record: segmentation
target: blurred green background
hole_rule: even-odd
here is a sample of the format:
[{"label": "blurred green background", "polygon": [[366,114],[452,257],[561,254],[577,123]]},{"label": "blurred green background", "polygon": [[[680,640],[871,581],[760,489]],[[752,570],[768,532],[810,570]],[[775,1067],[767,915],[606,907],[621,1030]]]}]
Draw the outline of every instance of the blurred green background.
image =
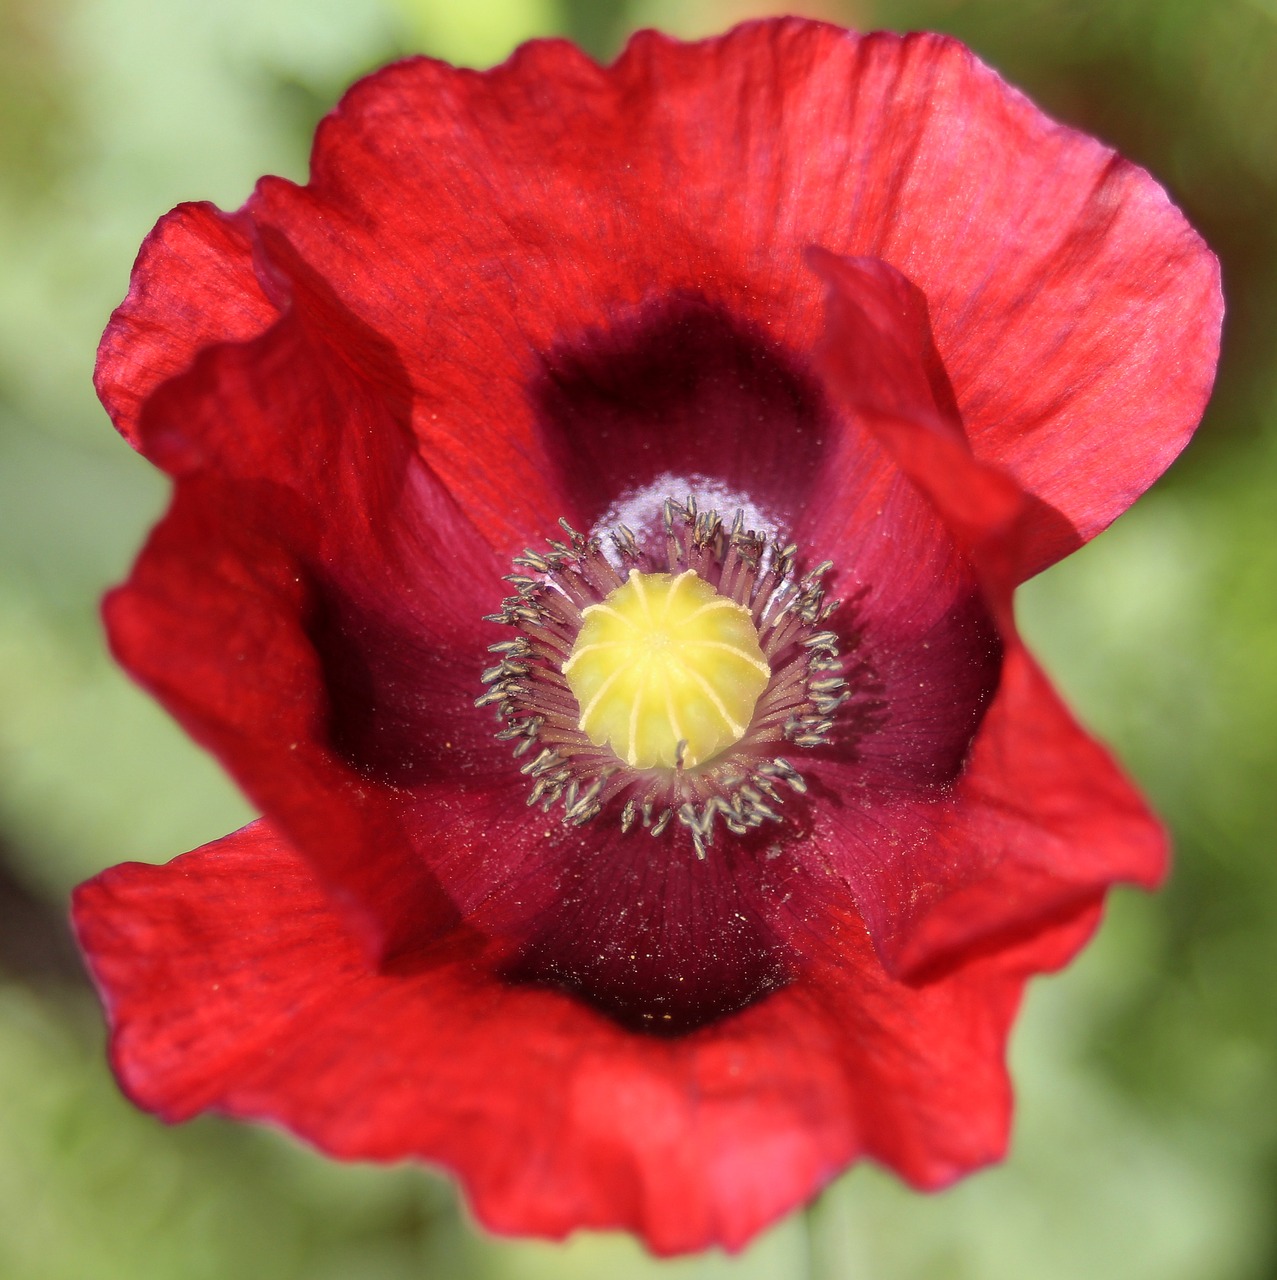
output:
[{"label": "blurred green background", "polygon": [[237,826],[249,813],[221,774],[105,658],[95,610],[102,589],[120,576],[165,499],[165,485],[113,435],[89,385],[94,346],[145,231],[176,201],[201,197],[235,208],[263,171],[303,178],[312,126],[353,77],[414,49],[484,66],[530,35],[565,32],[606,58],[637,25],[701,36],[769,7],[730,0],[242,0],[0,0],[0,1224],[0,1280],[219,1280],[228,1276],[345,1280],[433,1277],[738,1277],[1243,1280],[1277,1273],[1277,538],[1277,0],[869,0],[796,7],[862,27],[952,31],[1054,114],[1099,135],[1158,175],[1223,259],[1230,315],[1218,394],[1197,441],[1160,487],[1099,541],[1022,592],[1023,624],[1078,709],[1121,753],[1175,829],[1178,859],[1172,885],[1155,899],[1119,892],[1097,944],[1067,975],[1036,984],[1013,1046],[1020,1101],[1014,1149],[1006,1164],[936,1197],[911,1196],[878,1170],[859,1168],[744,1255],[655,1264],[624,1238],[588,1236],[563,1247],[492,1241],[473,1231],[446,1182],[418,1170],[335,1166],[274,1133],[206,1119],[173,1131],[132,1110],[116,1093],[102,1060],[101,1022],[63,925],[65,896],[73,883],[118,860],[162,860]]}]

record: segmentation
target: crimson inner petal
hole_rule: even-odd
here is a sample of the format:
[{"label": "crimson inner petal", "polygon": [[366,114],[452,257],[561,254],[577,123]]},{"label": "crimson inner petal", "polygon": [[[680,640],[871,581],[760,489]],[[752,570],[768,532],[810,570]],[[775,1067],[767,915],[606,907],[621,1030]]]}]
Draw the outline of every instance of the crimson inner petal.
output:
[{"label": "crimson inner petal", "polygon": [[367,778],[402,789],[449,782],[461,750],[507,760],[509,753],[494,741],[490,726],[474,712],[475,663],[484,658],[477,628],[470,629],[469,646],[441,649],[438,635],[425,637],[418,619],[405,609],[397,614],[382,601],[360,598],[329,579],[316,583],[307,632],[322,665],[327,696],[327,734],[334,750]]},{"label": "crimson inner petal", "polygon": [[506,976],[517,982],[543,983],[570,989],[627,1027],[660,1035],[681,1034],[738,1010],[790,982],[792,958],[765,917],[764,899],[769,893],[780,899],[786,867],[768,867],[768,832],[718,843],[705,861],[698,861],[683,831],[652,839],[645,831],[625,836],[610,822],[598,831],[598,844],[578,847],[559,870],[560,895],[553,912],[542,916]]},{"label": "crimson inner petal", "polygon": [[576,508],[570,513],[590,527],[621,496],[647,487],[660,476],[712,477],[730,491],[750,494],[768,511],[793,520],[818,476],[832,428],[821,385],[779,346],[695,294],[676,294],[649,303],[548,353],[532,392],[547,453],[562,476],[562,488]]}]

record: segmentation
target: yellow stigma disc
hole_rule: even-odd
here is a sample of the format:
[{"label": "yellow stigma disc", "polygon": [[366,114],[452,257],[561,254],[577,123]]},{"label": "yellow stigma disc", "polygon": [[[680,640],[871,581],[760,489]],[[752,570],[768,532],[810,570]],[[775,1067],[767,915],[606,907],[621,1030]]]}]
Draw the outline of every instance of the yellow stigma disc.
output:
[{"label": "yellow stigma disc", "polygon": [[634,573],[600,603],[584,608],[582,627],[562,672],[580,708],[579,727],[597,747],[607,743],[623,762],[637,769],[676,766],[680,741],[685,743],[683,765],[689,768],[708,761],[743,737],[771,674],[749,611],[718,592],[692,570],[677,575]]}]

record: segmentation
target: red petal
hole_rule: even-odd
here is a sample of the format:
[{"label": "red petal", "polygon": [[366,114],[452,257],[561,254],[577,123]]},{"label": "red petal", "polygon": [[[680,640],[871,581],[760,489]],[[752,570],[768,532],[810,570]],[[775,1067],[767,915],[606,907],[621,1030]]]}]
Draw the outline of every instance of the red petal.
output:
[{"label": "red petal", "polygon": [[208,1109],[277,1122],[338,1157],[389,1160],[408,1156],[445,1163],[461,1175],[478,1218],[493,1230],[559,1237],[580,1226],[632,1228],[659,1254],[721,1244],[733,1249],[817,1191],[858,1155],[882,1160],[919,1187],[936,1187],[1004,1152],[1010,1101],[1002,1053],[1025,976],[1068,959],[1095,925],[1091,909],[1022,947],[918,989],[891,980],[879,967],[854,920],[846,920],[842,962],[815,968],[797,984],[736,1016],[678,1040],[629,1033],[562,993],[497,980],[475,940],[459,932],[401,971],[372,971],[297,858],[261,823],[160,868],[131,864],[112,869],[77,890],[74,921],[110,1014],[112,1064],[136,1103],[174,1122]]},{"label": "red petal", "polygon": [[1078,727],[1025,650],[1013,625],[1010,594],[1025,570],[1026,540],[1048,525],[1050,514],[1008,476],[974,459],[933,381],[935,366],[922,294],[889,266],[874,260],[838,259],[823,253],[812,256],[829,289],[829,329],[822,357],[833,394],[848,417],[868,428],[968,552],[1001,630],[1005,652],[999,690],[980,727],[961,775],[952,786],[933,788],[930,799],[901,794],[871,756],[856,765],[823,760],[816,772],[841,801],[816,808],[818,842],[851,885],[881,952],[896,971],[916,972],[981,946],[993,946],[1070,912],[1119,879],[1152,886],[1165,871],[1166,841],[1161,827],[1107,753]]},{"label": "red petal", "polygon": [[[838,253],[878,256],[904,272],[926,297],[936,343],[976,456],[1005,468],[1028,493],[1056,508],[1084,541],[1100,531],[1156,478],[1183,447],[1200,419],[1214,378],[1223,308],[1217,261],[1150,177],[1096,141],[1052,122],[957,43],[938,36],[896,38],[877,34],[864,41],[856,100],[857,231],[849,240],[812,238]],[[1031,529],[1026,563],[1038,569],[1074,549],[1063,523]]]},{"label": "red petal", "polygon": [[321,340],[292,312],[258,340],[206,350],[191,370],[151,396],[139,431],[143,449],[177,475],[174,505],[149,542],[128,582],[109,597],[105,609],[112,645],[122,664],[161,699],[197,739],[215,751],[252,798],[275,816],[338,891],[360,909],[372,939],[388,948],[412,946],[454,915],[404,823],[409,800],[435,804],[453,815],[466,807],[466,786],[510,788],[518,778],[511,760],[472,705],[489,630],[479,615],[502,595],[495,562],[414,452],[390,409],[396,399],[383,383],[369,387],[345,360],[354,351],[368,354],[360,369],[376,369],[377,352],[355,325]]},{"label": "red petal", "polygon": [[[417,394],[414,427],[431,463],[506,551],[566,513],[588,524],[571,468],[538,418],[534,385],[552,375],[561,346],[614,350],[616,325],[670,299],[694,298],[795,354],[809,350],[820,329],[820,292],[802,270],[802,249],[815,241],[838,253],[877,255],[907,273],[928,297],[936,340],[977,456],[1002,463],[1028,491],[1059,509],[1065,520],[1033,531],[1025,563],[1037,568],[1101,529],[1166,467],[1198,420],[1213,375],[1221,310],[1216,263],[1158,187],[1097,143],[1051,122],[956,43],[938,36],[857,37],[822,24],[785,20],[746,25],[718,40],[686,46],[643,32],[612,67],[600,69],[562,42],[526,45],[508,64],[482,76],[421,60],[395,65],[356,86],[319,131],[310,186],[265,181],[248,207],[273,261],[301,289],[318,280],[391,342]],[[767,453],[755,476],[768,486]]]},{"label": "red petal", "polygon": [[99,395],[117,428],[136,448],[139,444],[139,417],[147,397],[167,379],[189,368],[200,351],[210,344],[246,340],[263,332],[279,315],[260,287],[252,267],[252,222],[243,214],[226,215],[209,204],[183,204],[161,219],[142,245],[132,275],[128,296],[112,316],[99,349],[94,381]]}]

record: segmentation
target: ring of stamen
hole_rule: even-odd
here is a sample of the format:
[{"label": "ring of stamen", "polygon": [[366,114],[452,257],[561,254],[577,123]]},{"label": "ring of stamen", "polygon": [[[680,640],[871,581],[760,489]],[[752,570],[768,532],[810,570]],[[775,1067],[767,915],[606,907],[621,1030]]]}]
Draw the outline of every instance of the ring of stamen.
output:
[{"label": "ring of stamen", "polygon": [[[697,855],[704,858],[718,822],[735,835],[781,819],[782,787],[802,794],[807,784],[783,751],[822,746],[853,691],[840,655],[838,634],[822,625],[835,607],[825,601],[822,579],[832,566],[826,562],[799,577],[796,546],[772,543],[745,527],[739,512],[729,530],[714,512],[700,513],[692,501],[664,503],[664,545],[657,553],[646,551],[625,525],[610,534],[620,567],[607,560],[599,538],[586,538],[562,522],[568,541],[550,541],[548,553],[525,551],[508,579],[517,590],[489,620],[512,626],[520,634],[491,647],[499,660],[481,675],[487,689],[475,702],[496,707],[502,726],[497,736],[512,743],[532,784],[527,802],[547,810],[561,802],[567,822],[582,825],[616,802],[623,830],[639,825],[659,836],[674,820],[689,830]],[[659,656],[675,631],[681,636],[684,666]],[[646,737],[636,726],[644,716],[661,727]],[[708,719],[688,708],[712,706],[721,704]],[[666,605],[675,615],[667,628]]]}]

